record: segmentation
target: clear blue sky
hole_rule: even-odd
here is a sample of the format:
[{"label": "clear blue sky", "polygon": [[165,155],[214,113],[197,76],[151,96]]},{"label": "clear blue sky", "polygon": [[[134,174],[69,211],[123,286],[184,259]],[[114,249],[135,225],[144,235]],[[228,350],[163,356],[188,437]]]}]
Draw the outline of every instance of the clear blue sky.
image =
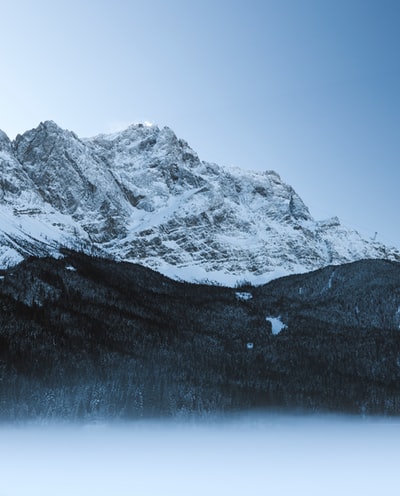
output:
[{"label": "clear blue sky", "polygon": [[249,169],[274,169],[299,193],[317,219],[338,215],[344,224],[359,229],[369,237],[378,231],[378,240],[400,247],[400,196],[398,192],[400,180],[400,1],[396,0],[144,0],[15,0],[2,4],[0,38],[0,126],[11,138],[49,118],[82,136],[89,136],[123,127],[133,122],[146,121],[169,126],[198,152],[202,159]]}]

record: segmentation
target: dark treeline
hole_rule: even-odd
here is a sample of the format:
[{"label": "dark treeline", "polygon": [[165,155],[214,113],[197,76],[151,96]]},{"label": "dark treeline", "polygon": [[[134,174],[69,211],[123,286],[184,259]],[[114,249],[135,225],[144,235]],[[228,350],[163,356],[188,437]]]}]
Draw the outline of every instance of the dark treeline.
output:
[{"label": "dark treeline", "polygon": [[[360,262],[339,267],[331,267],[309,274],[281,279],[259,288],[243,287],[237,289],[175,282],[141,266],[104,260],[66,251],[64,259],[31,259],[5,272],[0,284],[0,415],[2,419],[31,418],[134,418],[146,416],[175,415],[270,407],[290,408],[317,411],[400,414],[400,264],[378,261]],[[280,316],[287,327],[274,336],[266,316]]]}]

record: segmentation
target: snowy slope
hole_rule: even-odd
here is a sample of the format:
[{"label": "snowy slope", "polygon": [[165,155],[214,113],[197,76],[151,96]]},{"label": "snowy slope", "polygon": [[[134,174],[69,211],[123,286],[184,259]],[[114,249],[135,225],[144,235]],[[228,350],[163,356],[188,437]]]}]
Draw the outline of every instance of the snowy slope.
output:
[{"label": "snowy slope", "polygon": [[358,233],[344,228],[336,218],[321,222],[315,221],[298,195],[272,171],[258,172],[227,168],[202,161],[186,142],[177,138],[171,129],[154,126],[134,125],[122,132],[81,140],[74,133],[61,129],[52,121],[41,123],[37,128],[20,135],[11,143],[4,133],[0,133],[0,267],[10,266],[30,254],[56,254],[59,246],[66,246],[146,265],[172,277],[187,280],[205,280],[233,285],[239,281],[247,280],[260,283],[281,275],[312,270],[330,264],[338,264],[364,258],[384,258],[400,260],[399,252],[374,241],[362,239]]}]

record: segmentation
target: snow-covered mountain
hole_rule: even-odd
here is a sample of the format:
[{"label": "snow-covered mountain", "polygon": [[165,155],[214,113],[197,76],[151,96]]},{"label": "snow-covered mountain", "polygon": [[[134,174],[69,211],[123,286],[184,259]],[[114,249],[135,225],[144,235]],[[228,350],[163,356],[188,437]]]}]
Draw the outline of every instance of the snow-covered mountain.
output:
[{"label": "snow-covered mountain", "polygon": [[195,152],[168,127],[133,125],[121,132],[82,140],[72,132],[61,129],[54,122],[48,121],[21,135],[12,142],[0,131],[0,267],[4,268],[18,262],[28,255],[57,255],[60,247],[64,246],[142,264],[172,277],[187,280],[205,280],[233,285],[244,280],[260,283],[281,275],[312,270],[330,264],[339,264],[365,258],[381,258],[400,261],[400,251],[363,238],[357,232],[343,227],[337,218],[321,221],[314,220],[301,198],[272,171],[259,172],[228,168],[201,161]]}]

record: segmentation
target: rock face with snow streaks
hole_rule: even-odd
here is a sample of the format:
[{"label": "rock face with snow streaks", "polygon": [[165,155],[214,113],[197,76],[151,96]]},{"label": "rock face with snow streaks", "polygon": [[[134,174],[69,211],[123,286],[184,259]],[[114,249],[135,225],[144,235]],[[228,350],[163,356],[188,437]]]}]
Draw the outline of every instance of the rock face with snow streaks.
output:
[{"label": "rock face with snow streaks", "polygon": [[279,275],[308,271],[330,264],[339,264],[365,258],[381,258],[400,260],[399,252],[374,241],[362,239],[358,233],[344,228],[336,218],[320,222],[314,220],[299,196],[272,171],[258,172],[227,168],[201,161],[195,152],[168,127],[133,125],[122,132],[80,140],[74,133],[62,129],[50,120],[10,141],[4,133],[0,133],[0,266],[7,267],[29,255],[57,254],[59,246],[64,246],[143,264],[173,277],[191,280],[206,280],[231,284],[244,280],[263,282]]}]

